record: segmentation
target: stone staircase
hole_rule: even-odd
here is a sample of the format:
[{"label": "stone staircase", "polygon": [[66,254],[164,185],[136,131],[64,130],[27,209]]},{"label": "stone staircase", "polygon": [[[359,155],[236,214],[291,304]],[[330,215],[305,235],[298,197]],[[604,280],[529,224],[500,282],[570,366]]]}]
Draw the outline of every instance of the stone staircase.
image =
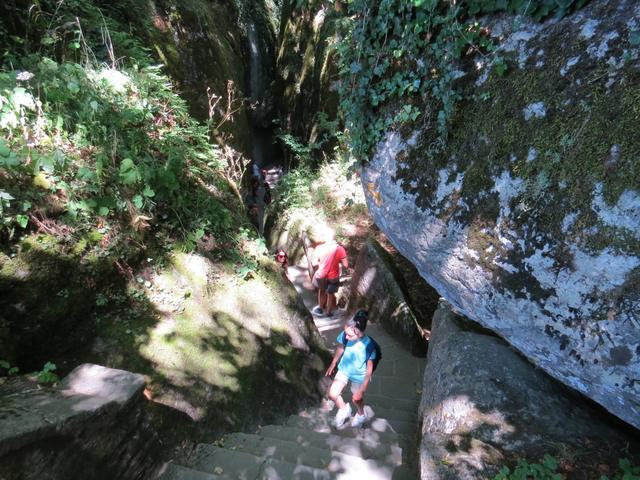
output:
[{"label": "stone staircase", "polygon": [[[418,479],[418,433],[417,413],[420,400],[424,359],[414,357],[380,327],[371,323],[366,332],[380,344],[383,356],[365,396],[367,421],[362,428],[353,428],[348,423],[337,429],[333,423],[336,411],[331,401],[325,401],[321,406],[305,410],[289,417],[284,424],[263,426],[255,433],[231,433],[215,444],[199,444],[182,465],[169,463],[164,466],[160,478],[166,480],[241,480],[336,479],[393,480]],[[331,349],[346,317],[344,313],[331,319],[316,319],[316,323]],[[293,267],[290,271],[291,279],[302,295],[308,307],[313,307],[313,297],[303,279],[306,273]],[[344,393],[346,401],[350,395],[348,387]]]}]

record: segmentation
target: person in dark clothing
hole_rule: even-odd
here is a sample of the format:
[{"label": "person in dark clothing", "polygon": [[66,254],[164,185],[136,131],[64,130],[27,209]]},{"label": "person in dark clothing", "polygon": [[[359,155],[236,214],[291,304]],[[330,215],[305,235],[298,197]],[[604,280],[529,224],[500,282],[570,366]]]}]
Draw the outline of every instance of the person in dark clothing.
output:
[{"label": "person in dark clothing", "polygon": [[264,185],[264,195],[263,199],[265,205],[269,205],[271,203],[272,199],[271,189],[268,183],[265,180]]}]

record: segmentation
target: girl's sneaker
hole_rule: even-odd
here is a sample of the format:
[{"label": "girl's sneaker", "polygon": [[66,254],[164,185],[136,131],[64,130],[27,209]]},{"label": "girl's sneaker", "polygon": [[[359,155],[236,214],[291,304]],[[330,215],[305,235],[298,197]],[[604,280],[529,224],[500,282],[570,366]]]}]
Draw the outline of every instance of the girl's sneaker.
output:
[{"label": "girl's sneaker", "polygon": [[357,413],[356,414],[352,419],[351,422],[351,427],[358,428],[363,426],[367,419],[366,414],[361,415]]},{"label": "girl's sneaker", "polygon": [[324,313],[322,309],[319,305],[316,305],[312,310],[312,314],[320,317],[324,316]]},{"label": "girl's sneaker", "polygon": [[344,407],[340,409],[339,409],[336,415],[335,420],[335,426],[338,428],[342,426],[351,415],[352,411],[351,406],[352,405],[348,404]]}]

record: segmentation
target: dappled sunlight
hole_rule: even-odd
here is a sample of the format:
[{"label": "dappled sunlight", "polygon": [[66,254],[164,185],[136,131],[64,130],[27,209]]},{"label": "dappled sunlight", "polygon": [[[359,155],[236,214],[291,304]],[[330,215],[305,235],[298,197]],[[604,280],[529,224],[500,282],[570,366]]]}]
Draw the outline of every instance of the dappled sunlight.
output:
[{"label": "dappled sunlight", "polygon": [[438,424],[434,430],[445,434],[468,434],[484,426],[488,426],[492,428],[491,440],[497,442],[502,442],[506,436],[515,432],[515,427],[509,423],[501,412],[495,410],[485,413],[480,410],[467,394],[449,397],[432,409],[430,413],[425,416],[423,431],[428,431]]},{"label": "dappled sunlight", "polygon": [[504,462],[504,453],[494,445],[505,445],[511,435],[515,434],[517,429],[505,417],[503,413],[495,409],[484,413],[468,395],[449,396],[426,413],[423,419],[423,447],[422,452],[425,457],[422,462],[423,471],[437,471],[439,463],[457,465],[456,471],[462,472],[468,469],[480,472]]},{"label": "dappled sunlight", "polygon": [[[299,326],[291,320],[293,314],[286,292],[279,287],[280,276],[267,271],[250,279],[240,279],[231,267],[212,263],[207,259],[194,254],[173,255],[171,263],[144,284],[149,301],[159,315],[159,321],[149,328],[147,337],[139,346],[139,354],[153,367],[151,397],[155,401],[184,412],[195,420],[221,420],[226,425],[242,423],[251,408],[254,414],[268,408],[265,400],[256,408],[239,400],[250,392],[262,399],[268,389],[288,391],[296,388],[311,395],[309,380],[293,374],[300,368],[299,354],[310,351],[302,331],[298,333]],[[216,410],[209,409],[208,404],[218,405]],[[267,399],[271,402],[283,401],[276,399]]]}]

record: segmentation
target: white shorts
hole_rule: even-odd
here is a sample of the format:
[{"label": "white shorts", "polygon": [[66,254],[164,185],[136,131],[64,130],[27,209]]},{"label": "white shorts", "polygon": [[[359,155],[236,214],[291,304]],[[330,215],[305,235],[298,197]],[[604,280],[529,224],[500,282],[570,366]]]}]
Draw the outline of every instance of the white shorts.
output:
[{"label": "white shorts", "polygon": [[352,394],[359,390],[363,384],[351,381],[345,374],[340,371],[338,371],[335,376],[334,381],[342,384],[342,386],[339,393],[341,393],[345,386],[349,383],[351,383],[351,390]]}]

